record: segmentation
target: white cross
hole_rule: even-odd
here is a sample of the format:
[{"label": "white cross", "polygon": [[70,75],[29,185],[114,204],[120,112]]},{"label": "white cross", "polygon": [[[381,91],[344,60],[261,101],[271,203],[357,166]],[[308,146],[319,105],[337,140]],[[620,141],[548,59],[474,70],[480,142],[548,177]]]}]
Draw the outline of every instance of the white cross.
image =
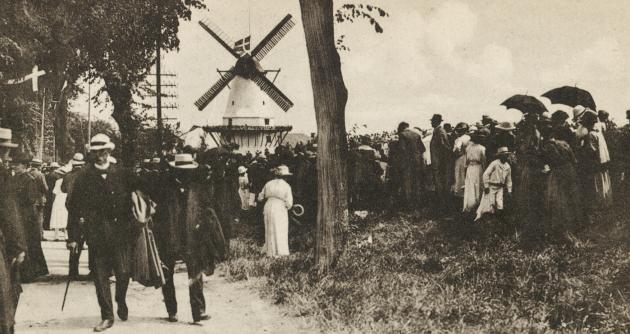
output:
[{"label": "white cross", "polygon": [[18,84],[29,80],[32,80],[32,90],[35,92],[39,91],[38,90],[38,77],[42,76],[46,74],[46,72],[42,70],[38,70],[38,66],[36,65],[35,65],[31,74],[29,74],[22,78],[9,80],[6,83],[10,85],[14,84]]}]

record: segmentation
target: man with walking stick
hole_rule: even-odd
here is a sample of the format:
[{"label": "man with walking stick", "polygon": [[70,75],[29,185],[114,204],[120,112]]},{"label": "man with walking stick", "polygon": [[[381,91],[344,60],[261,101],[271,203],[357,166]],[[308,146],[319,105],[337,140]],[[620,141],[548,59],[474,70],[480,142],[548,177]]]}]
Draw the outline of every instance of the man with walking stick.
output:
[{"label": "man with walking stick", "polygon": [[115,299],[118,305],[117,313],[121,321],[128,320],[128,310],[126,302],[126,294],[130,278],[129,269],[129,258],[132,224],[131,209],[132,175],[109,161],[110,155],[115,146],[107,135],[97,134],[90,141],[90,151],[95,155],[95,161],[89,164],[83,172],[79,173],[72,190],[73,194],[68,203],[68,209],[77,213],[78,219],[69,220],[68,248],[75,252],[82,235],[89,246],[91,268],[101,313],[102,321],[94,327],[94,331],[101,332],[113,326],[114,318],[109,278],[113,270],[116,277],[116,288]]}]

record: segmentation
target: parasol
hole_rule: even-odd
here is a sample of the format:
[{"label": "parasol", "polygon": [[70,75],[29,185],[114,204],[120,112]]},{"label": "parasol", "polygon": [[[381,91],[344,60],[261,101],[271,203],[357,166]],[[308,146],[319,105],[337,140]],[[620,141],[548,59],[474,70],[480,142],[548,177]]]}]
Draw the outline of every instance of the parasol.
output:
[{"label": "parasol", "polygon": [[500,104],[504,106],[508,109],[515,109],[519,110],[524,113],[534,113],[541,114],[547,110],[543,103],[535,97],[527,95],[514,95]]},{"label": "parasol", "polygon": [[562,87],[553,89],[541,95],[550,99],[553,104],[562,104],[567,105],[573,107],[580,105],[591,109],[596,111],[596,105],[594,100],[591,94],[586,90],[575,87],[567,86]]}]

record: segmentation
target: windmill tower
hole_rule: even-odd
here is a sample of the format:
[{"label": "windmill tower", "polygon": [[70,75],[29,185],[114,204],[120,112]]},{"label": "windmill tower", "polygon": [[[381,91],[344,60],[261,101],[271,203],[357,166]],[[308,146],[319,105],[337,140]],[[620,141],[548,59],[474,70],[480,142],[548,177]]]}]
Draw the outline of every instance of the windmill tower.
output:
[{"label": "windmill tower", "polygon": [[202,110],[226,87],[230,87],[230,94],[221,125],[207,126],[203,127],[206,132],[210,134],[217,146],[222,146],[236,143],[239,147],[237,151],[243,153],[268,150],[272,153],[292,128],[291,126],[281,126],[275,124],[274,110],[273,102],[286,112],[293,106],[293,102],[275,86],[274,82],[265,76],[270,72],[276,72],[276,78],[279,71],[271,71],[262,69],[260,62],[290,30],[295,25],[291,15],[287,15],[275,28],[271,30],[261,42],[250,52],[244,49],[238,50],[235,43],[218,27],[209,21],[199,21],[200,26],[205,30],[231,54],[236,58],[236,64],[227,71],[219,71],[221,78],[195,102],[197,109]]}]

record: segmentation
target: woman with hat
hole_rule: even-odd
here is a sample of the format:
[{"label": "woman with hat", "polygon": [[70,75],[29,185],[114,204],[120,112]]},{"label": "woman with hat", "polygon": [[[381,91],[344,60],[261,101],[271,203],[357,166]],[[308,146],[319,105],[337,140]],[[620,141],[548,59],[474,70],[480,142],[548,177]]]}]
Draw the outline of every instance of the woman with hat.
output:
[{"label": "woman with hat", "polygon": [[240,198],[241,204],[241,210],[247,212],[250,208],[250,183],[247,172],[247,168],[243,166],[239,166],[237,170],[239,175],[238,180],[239,187],[238,192]]},{"label": "woman with hat", "polygon": [[575,133],[571,129],[567,121],[569,119],[569,115],[565,112],[561,110],[556,110],[551,116],[551,125],[553,133],[553,138],[556,140],[561,140],[565,142],[571,146],[571,147],[575,147],[576,140],[575,139]]},{"label": "woman with hat", "polygon": [[497,159],[490,163],[490,164],[483,174],[483,185],[484,189],[483,194],[477,213],[476,220],[480,219],[484,214],[488,213],[492,214],[501,212],[504,208],[504,193],[512,194],[512,187],[511,168],[508,162],[509,150],[505,147],[501,147],[497,150],[496,157]]},{"label": "woman with hat", "polygon": [[17,270],[24,260],[27,248],[22,221],[18,213],[14,180],[6,162],[12,149],[19,146],[12,142],[12,130],[5,128],[0,128],[0,188],[2,192],[0,199],[0,238],[5,241],[0,244],[0,333],[13,333],[15,313],[21,290],[19,281],[16,276]]},{"label": "woman with hat", "polygon": [[585,136],[581,138],[578,150],[578,170],[581,182],[581,193],[583,197],[583,206],[587,211],[587,215],[597,208],[608,207],[612,201],[612,191],[609,174],[602,164],[600,153],[600,138],[595,129],[595,125],[597,122],[597,114],[591,110],[587,110],[581,117],[580,122],[588,132]]},{"label": "woman with hat", "polygon": [[471,137],[470,143],[466,149],[466,170],[465,187],[463,205],[463,212],[468,213],[473,213],[477,208],[482,195],[483,184],[482,183],[482,177],[486,163],[485,148],[481,143],[488,137],[484,127],[476,132]]},{"label": "woman with hat", "polygon": [[459,198],[463,198],[464,194],[466,170],[466,150],[471,138],[467,133],[468,131],[468,125],[462,122],[457,124],[454,130],[457,136],[454,142],[453,149],[456,158],[454,165],[454,180],[452,188],[453,193]]},{"label": "woman with hat", "polygon": [[563,140],[556,138],[560,133],[549,127],[541,130],[543,138],[543,143],[541,149],[543,161],[546,166],[543,171],[547,174],[544,196],[546,226],[551,234],[559,236],[568,230],[573,225],[577,224],[581,219],[580,211],[581,211],[579,198],[577,174],[575,169],[576,159],[572,149],[568,143]]},{"label": "woman with hat", "polygon": [[266,183],[259,195],[259,201],[266,201],[264,208],[265,238],[265,244],[264,248],[267,255],[272,257],[289,255],[288,236],[288,220],[289,222],[288,212],[293,206],[293,198],[291,186],[287,183],[285,179],[292,175],[286,165],[279,165],[275,171],[275,178]]},{"label": "woman with hat", "polygon": [[53,192],[54,196],[52,205],[52,209],[50,217],[50,229],[55,230],[54,238],[53,240],[65,240],[65,238],[59,239],[59,232],[66,229],[67,225],[68,217],[68,212],[65,206],[66,201],[67,197],[67,193],[63,192],[61,188],[63,181],[63,177],[66,173],[65,169],[59,167],[56,171],[60,176],[54,183]]}]

